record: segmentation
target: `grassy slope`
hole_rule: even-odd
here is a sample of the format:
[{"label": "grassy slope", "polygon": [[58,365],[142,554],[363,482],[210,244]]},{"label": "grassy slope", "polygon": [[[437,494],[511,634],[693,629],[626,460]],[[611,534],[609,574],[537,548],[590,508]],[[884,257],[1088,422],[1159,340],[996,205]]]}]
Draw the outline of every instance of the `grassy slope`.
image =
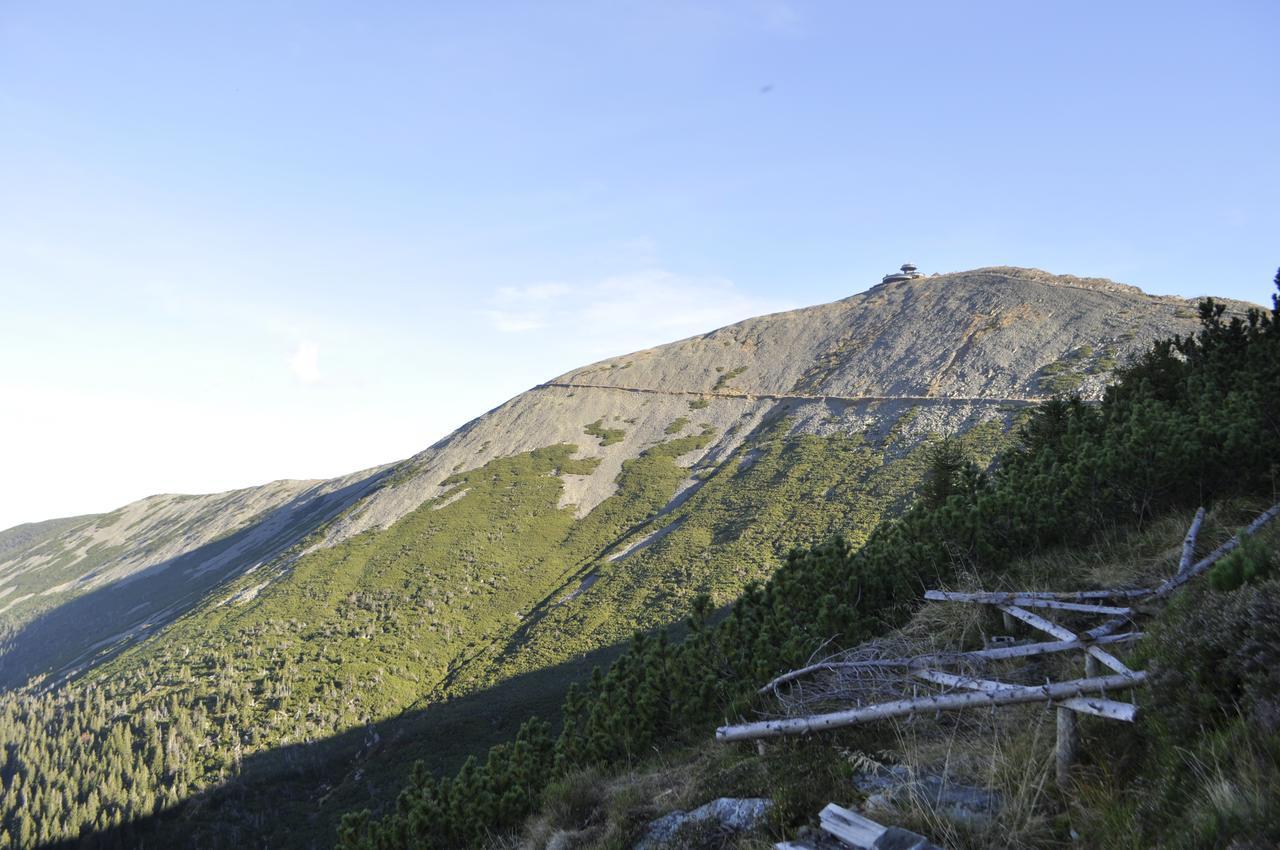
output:
[{"label": "grassy slope", "polygon": [[[709,429],[661,443],[623,466],[616,493],[579,521],[570,507],[558,508],[562,475],[585,474],[596,461],[573,459],[575,448],[564,444],[500,460],[452,479],[453,489],[390,527],[305,556],[265,587],[257,572],[241,578],[237,589],[258,592],[251,605],[210,604],[186,616],[160,637],[126,653],[92,676],[96,681],[127,680],[148,669],[162,685],[135,701],[134,711],[174,694],[182,704],[206,703],[212,724],[238,730],[248,756],[277,748],[324,740],[410,711],[412,738],[394,758],[376,757],[361,764],[364,784],[401,775],[406,758],[425,758],[435,769],[452,770],[462,757],[510,734],[510,722],[555,706],[566,685],[635,630],[679,620],[693,594],[709,590],[722,602],[731,600],[747,582],[768,577],[780,554],[840,530],[856,542],[907,498],[922,471],[923,449],[893,436],[877,446],[858,436],[787,436],[788,424],[781,420],[757,435],[706,477],[700,490],[668,514],[659,514],[689,472],[676,461],[711,438]],[[366,804],[370,792],[340,767],[329,771],[331,801],[316,829],[292,832],[287,840],[332,835],[332,823],[345,806]],[[992,423],[972,430],[964,439],[976,459],[988,460],[1007,439],[1003,425]],[[469,695],[493,694],[478,725],[429,709]],[[651,547],[609,564],[601,555],[671,521],[681,526]],[[337,745],[310,758],[348,760],[359,747]],[[220,745],[207,746],[207,772],[225,764]],[[596,584],[571,602],[564,600],[591,573]],[[501,683],[519,680],[531,686],[506,690]],[[234,681],[246,696],[225,696]],[[291,791],[305,809],[307,790]]]}]

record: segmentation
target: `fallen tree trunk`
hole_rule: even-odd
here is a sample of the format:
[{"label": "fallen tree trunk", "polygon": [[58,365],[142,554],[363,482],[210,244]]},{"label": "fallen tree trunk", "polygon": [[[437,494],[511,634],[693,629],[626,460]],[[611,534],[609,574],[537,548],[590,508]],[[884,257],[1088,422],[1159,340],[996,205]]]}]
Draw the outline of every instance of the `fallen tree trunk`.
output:
[{"label": "fallen tree trunk", "polygon": [[1093,641],[1078,639],[1041,642],[951,653],[942,653],[892,659],[880,659],[857,661],[828,661],[806,666],[780,675],[759,689],[757,693],[766,694],[779,686],[813,673],[842,669],[883,668],[919,669],[962,662],[968,660],[998,660],[1033,656],[1086,649],[1091,646],[1133,641],[1143,638],[1145,634],[1137,631],[1115,635],[1107,635]]},{"label": "fallen tree trunk", "polygon": [[[1065,641],[1076,641],[1081,639],[1073,631],[1014,605],[999,605],[1001,610],[1037,629]],[[1127,666],[1113,655],[1094,645],[1094,641],[1085,650],[1088,654],[1118,673],[1132,672]]]},{"label": "fallen tree trunk", "polygon": [[[1066,708],[1079,712],[1111,719],[1132,722],[1136,715],[1136,706],[1132,704],[1095,697],[1072,697],[1066,699],[1055,701],[1054,705]],[[914,675],[923,680],[944,685],[991,693],[1022,687],[1018,685],[995,681],[955,675],[931,670],[916,671]]]},{"label": "fallen tree trunk", "polygon": [[[971,602],[999,605],[1004,604],[1079,612],[1117,615],[1133,613],[1129,607],[1109,606],[1089,603],[1062,601],[1033,594],[1017,592],[986,592],[970,593],[929,590],[924,593],[924,599],[932,601],[948,601]],[[1144,589],[1143,595],[1151,592]]]},{"label": "fallen tree trunk", "polygon": [[797,735],[854,725],[869,721],[904,716],[923,711],[961,710],[966,708],[1061,700],[1096,693],[1131,688],[1145,681],[1146,674],[1143,670],[1128,673],[1034,686],[1019,686],[993,693],[975,692],[960,694],[948,694],[905,699],[806,717],[777,719],[720,727],[716,733],[717,740],[729,741]]},{"label": "fallen tree trunk", "polygon": [[1205,508],[1200,506],[1185,537],[1178,570],[1179,575],[1188,571],[1191,566],[1198,535],[1205,516]]}]

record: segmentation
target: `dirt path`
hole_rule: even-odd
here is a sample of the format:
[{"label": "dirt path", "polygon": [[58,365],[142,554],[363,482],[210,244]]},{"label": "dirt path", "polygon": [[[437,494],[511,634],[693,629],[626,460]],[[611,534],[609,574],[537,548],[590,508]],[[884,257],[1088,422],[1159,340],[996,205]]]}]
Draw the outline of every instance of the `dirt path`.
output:
[{"label": "dirt path", "polygon": [[569,382],[546,382],[534,388],[599,389],[633,393],[701,398],[709,397],[748,400],[847,402],[851,403],[901,401],[925,403],[981,403],[1004,404],[1037,404],[1049,399],[1045,397],[1026,397],[1018,398],[996,397],[919,396],[904,395],[892,396],[847,396],[804,394],[779,394],[736,392],[710,390],[696,391],[663,390],[651,388]]}]

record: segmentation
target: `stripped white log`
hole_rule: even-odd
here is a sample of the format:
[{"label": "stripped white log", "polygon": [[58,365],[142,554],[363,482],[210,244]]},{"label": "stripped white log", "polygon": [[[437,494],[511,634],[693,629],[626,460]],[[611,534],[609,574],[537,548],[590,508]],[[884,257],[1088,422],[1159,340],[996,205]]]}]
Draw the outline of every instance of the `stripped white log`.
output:
[{"label": "stripped white log", "polygon": [[891,668],[912,669],[956,663],[977,659],[996,660],[1026,657],[1070,651],[1085,650],[1090,646],[1126,642],[1142,639],[1144,634],[1140,632],[1131,632],[1115,635],[1106,635],[1095,641],[1071,640],[1032,643],[987,649],[890,659],[878,659],[846,662],[832,661],[814,664],[782,674],[759,689],[757,693],[766,694],[778,687],[812,673],[830,670],[868,668]]},{"label": "stripped white log", "polygon": [[[1136,715],[1136,708],[1133,704],[1093,697],[1074,697],[1054,702],[1055,705],[1083,713],[1111,719],[1132,722]],[[1008,683],[956,675],[934,670],[918,670],[913,675],[920,679],[944,685],[991,693],[1021,686]]]},{"label": "stripped white log", "polygon": [[1183,548],[1179,564],[1178,575],[1187,572],[1191,567],[1198,534],[1205,517],[1205,508],[1200,506],[1184,540]]},{"label": "stripped white log", "polygon": [[[1017,606],[1011,605],[999,605],[1001,610],[1039,630],[1065,641],[1081,640],[1079,636],[1073,631]],[[1113,655],[1094,645],[1090,645],[1084,650],[1090,655],[1117,673],[1131,672],[1127,666]]]},{"label": "stripped white log", "polygon": [[830,802],[820,813],[819,817],[822,830],[856,848],[870,848],[886,832],[887,828],[870,819]]},{"label": "stripped white log", "polygon": [[1014,684],[951,674],[939,671],[925,669],[914,671],[913,675],[920,679],[938,684],[992,693],[1022,686]]},{"label": "stripped white log", "polygon": [[1140,639],[1145,635],[1140,632],[1131,632],[1114,635],[1108,635],[1091,642],[1078,639],[1034,643],[965,652],[952,656],[934,656],[940,658],[957,658],[961,659],[980,658],[992,660],[1034,656],[1038,655],[1086,649],[1091,646],[1132,641]]},{"label": "stripped white log", "polygon": [[1099,605],[1090,603],[1062,601],[1033,594],[1008,592],[989,592],[969,593],[929,590],[924,595],[924,599],[932,601],[948,601],[971,602],[990,604],[1012,604],[1022,606],[1090,613],[1118,615],[1133,613],[1129,607]]},{"label": "stripped white log", "polygon": [[1055,702],[1056,705],[1068,708],[1076,712],[1124,722],[1134,722],[1138,711],[1137,706],[1133,703],[1111,700],[1100,697],[1075,697]]},{"label": "stripped white log", "polygon": [[[1153,588],[1142,588],[1138,589],[1105,589],[1085,591],[1060,592],[1052,591],[980,591],[976,592],[926,591],[925,598],[945,599],[959,601],[988,601],[993,602],[1010,601],[1006,599],[989,599],[985,597],[1022,597],[1043,600],[1082,601],[1096,600],[1140,598],[1150,594]],[[946,594],[935,597],[929,594]]]},{"label": "stripped white log", "polygon": [[1133,671],[1128,673],[1035,686],[1020,686],[994,693],[974,692],[938,695],[905,699],[806,717],[777,719],[719,727],[716,734],[717,740],[728,741],[795,735],[849,726],[868,721],[905,716],[919,712],[938,711],[1068,699],[1074,697],[1134,687],[1146,681],[1145,671]]}]

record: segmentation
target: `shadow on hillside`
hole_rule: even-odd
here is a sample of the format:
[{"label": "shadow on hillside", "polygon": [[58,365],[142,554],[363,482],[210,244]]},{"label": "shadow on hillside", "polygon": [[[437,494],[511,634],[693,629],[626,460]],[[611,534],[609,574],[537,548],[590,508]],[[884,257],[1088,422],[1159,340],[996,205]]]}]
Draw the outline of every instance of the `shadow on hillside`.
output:
[{"label": "shadow on hillside", "polygon": [[[0,689],[20,686],[33,676],[47,674],[57,677],[109,660],[138,640],[159,630],[251,565],[275,556],[341,512],[380,483],[394,468],[388,468],[337,490],[319,495],[309,489],[236,532],[150,567],[124,579],[75,597],[15,629],[0,648]],[[226,558],[225,564],[208,566],[220,558]]]},{"label": "shadow on hillside", "polygon": [[244,762],[240,776],[217,789],[198,795],[163,813],[80,838],[39,845],[60,850],[144,850],[182,847],[194,850],[224,850],[256,848],[330,848],[335,844],[337,824],[343,812],[392,805],[414,761],[421,759],[436,773],[453,773],[470,754],[482,757],[489,746],[513,737],[528,717],[555,718],[569,683],[587,677],[595,665],[606,667],[626,646],[618,644],[542,670],[523,674],[488,689],[309,744],[289,745],[253,755]]}]

